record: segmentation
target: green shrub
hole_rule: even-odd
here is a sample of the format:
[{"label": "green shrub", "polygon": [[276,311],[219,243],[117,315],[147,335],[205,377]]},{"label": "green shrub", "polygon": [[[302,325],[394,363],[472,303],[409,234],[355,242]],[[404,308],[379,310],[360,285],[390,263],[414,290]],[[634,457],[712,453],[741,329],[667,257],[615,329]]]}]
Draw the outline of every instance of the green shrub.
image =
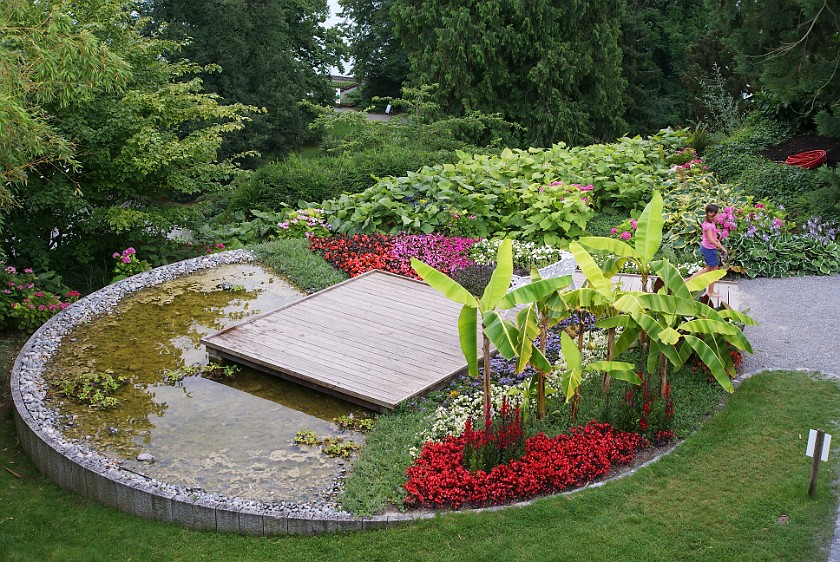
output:
[{"label": "green shrub", "polygon": [[325,155],[305,157],[295,154],[280,162],[269,164],[258,169],[239,185],[231,196],[229,210],[248,212],[253,209],[268,211],[277,211],[285,206],[298,207],[299,202],[320,202],[326,199],[336,197],[345,192],[356,193],[376,184],[377,178],[392,175],[399,176],[427,165],[454,161],[455,154],[448,151],[424,151],[395,146],[385,146],[372,150],[366,150],[333,156]]},{"label": "green shrub", "polygon": [[740,235],[733,238],[728,244],[730,251],[730,264],[743,269],[749,277],[786,277],[792,275],[828,275],[840,273],[840,243],[825,243],[805,235],[781,235],[764,238],[759,236],[751,237]]},{"label": "green shrub", "polygon": [[264,263],[268,265],[298,288],[309,293],[313,293],[338,283],[347,279],[347,275],[343,272],[334,268],[318,254],[309,251],[309,243],[307,239],[283,239],[254,246],[253,249]]},{"label": "green shrub", "polygon": [[427,167],[403,177],[386,177],[361,193],[345,195],[323,203],[334,229],[340,233],[447,231],[455,214],[475,216],[475,234],[482,237],[501,235],[557,246],[582,235],[594,208],[610,212],[640,210],[655,186],[663,184],[670,176],[670,168],[684,146],[686,133],[664,130],[649,138],[623,138],[613,143],[570,148],[561,143],[546,149],[504,150],[498,155],[476,155],[458,151],[458,162]]},{"label": "green shrub", "polygon": [[736,184],[745,195],[773,201],[784,206],[802,219],[815,215],[830,217],[840,216],[840,180],[834,178],[831,170],[813,171],[770,161],[760,154],[762,150],[784,141],[795,133],[794,125],[764,119],[754,118],[722,142],[708,149],[704,154],[704,162],[721,181]]}]

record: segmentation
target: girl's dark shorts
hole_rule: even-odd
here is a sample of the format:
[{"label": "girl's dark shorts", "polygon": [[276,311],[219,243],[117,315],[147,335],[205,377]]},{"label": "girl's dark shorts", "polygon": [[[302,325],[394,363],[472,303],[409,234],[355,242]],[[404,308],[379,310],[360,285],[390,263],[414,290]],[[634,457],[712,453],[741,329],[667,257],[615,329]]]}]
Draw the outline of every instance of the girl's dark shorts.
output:
[{"label": "girl's dark shorts", "polygon": [[715,267],[720,265],[719,254],[718,249],[708,249],[701,246],[700,248],[705,264],[710,267]]}]

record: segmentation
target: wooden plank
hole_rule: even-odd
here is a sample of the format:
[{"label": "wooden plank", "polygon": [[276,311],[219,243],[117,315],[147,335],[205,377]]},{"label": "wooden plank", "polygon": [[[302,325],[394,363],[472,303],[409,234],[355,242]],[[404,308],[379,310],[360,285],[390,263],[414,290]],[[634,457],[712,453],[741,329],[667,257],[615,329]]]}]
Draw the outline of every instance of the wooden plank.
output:
[{"label": "wooden plank", "polygon": [[[282,327],[274,326],[265,326],[258,330],[253,325],[248,328],[248,340],[278,350],[278,356],[289,352],[290,348],[303,349],[321,357],[336,356],[344,359],[348,357],[355,358],[360,368],[371,366],[382,375],[393,373],[407,373],[414,379],[418,374],[429,371],[429,364],[458,365],[464,362],[463,356],[454,356],[446,357],[439,354],[423,353],[399,344],[377,347],[366,342],[343,342],[339,339],[331,339],[325,334],[316,333],[284,332]],[[214,340],[213,345],[235,346],[237,341],[229,342]],[[250,344],[244,344],[242,348],[247,349]]]},{"label": "wooden plank", "polygon": [[367,378],[361,378],[361,372],[353,370],[332,358],[327,358],[323,356],[314,358],[310,355],[297,351],[285,354],[282,358],[282,362],[278,362],[274,349],[260,344],[253,343],[247,350],[226,348],[222,347],[222,351],[246,358],[250,357],[266,366],[279,368],[284,365],[303,379],[320,380],[332,387],[346,389],[362,388],[372,396],[399,396],[394,391],[399,388],[395,383],[384,378],[376,378],[367,373]]},{"label": "wooden plank", "polygon": [[384,272],[372,271],[274,310],[254,317],[203,339],[211,353],[245,363],[266,371],[377,409],[391,409],[401,402],[440,386],[466,370],[466,362],[461,352],[456,323],[462,306],[451,302],[424,283]]},{"label": "wooden plank", "polygon": [[[420,347],[428,348],[441,353],[449,353],[453,348],[453,344],[458,345],[459,339],[457,328],[457,318],[446,323],[446,329],[435,329],[441,326],[432,327],[410,324],[384,316],[376,318],[364,317],[358,317],[351,312],[327,306],[322,310],[329,310],[329,315],[317,316],[305,310],[287,310],[282,317],[297,322],[306,322],[320,327],[325,330],[330,330],[333,325],[342,326],[347,326],[352,333],[364,335],[369,332],[376,333],[382,337],[387,336],[395,340],[413,343]],[[393,336],[386,333],[393,332]]]},{"label": "wooden plank", "polygon": [[[403,333],[396,329],[391,329],[392,333],[386,333],[379,325],[357,322],[347,316],[334,316],[322,319],[314,319],[300,313],[292,314],[290,310],[283,317],[296,324],[306,322],[310,327],[304,333],[310,334],[314,337],[319,337],[321,333],[327,333],[329,337],[339,336],[354,345],[366,348],[375,353],[380,349],[387,356],[397,360],[407,355],[426,361],[417,366],[427,366],[429,361],[442,357],[464,360],[459,348],[453,348],[451,340],[448,345],[431,345],[426,341],[418,340],[416,335]],[[457,342],[457,334],[452,338]],[[388,348],[395,349],[389,353]],[[296,329],[300,333],[298,325]]]}]

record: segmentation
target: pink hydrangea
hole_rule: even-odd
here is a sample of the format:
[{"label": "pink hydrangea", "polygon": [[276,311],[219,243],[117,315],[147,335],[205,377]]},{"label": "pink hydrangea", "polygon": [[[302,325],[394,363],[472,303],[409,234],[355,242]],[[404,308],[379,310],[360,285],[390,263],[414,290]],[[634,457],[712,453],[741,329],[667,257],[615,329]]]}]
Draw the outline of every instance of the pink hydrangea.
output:
[{"label": "pink hydrangea", "polygon": [[626,241],[631,239],[632,235],[629,231],[625,231],[621,233],[620,237],[621,239]]}]

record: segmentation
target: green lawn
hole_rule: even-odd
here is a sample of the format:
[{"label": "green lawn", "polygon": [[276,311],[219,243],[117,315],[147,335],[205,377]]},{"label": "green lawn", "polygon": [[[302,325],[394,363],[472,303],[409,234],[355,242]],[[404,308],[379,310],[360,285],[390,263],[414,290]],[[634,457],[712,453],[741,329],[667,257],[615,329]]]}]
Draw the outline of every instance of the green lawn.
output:
[{"label": "green lawn", "polygon": [[[60,489],[39,475],[17,448],[6,391],[0,410],[0,464],[24,476],[20,480],[0,469],[0,560],[257,560],[541,560],[767,560],[825,560],[833,529],[836,500],[828,480],[834,460],[823,472],[816,500],[806,495],[809,460],[803,455],[808,427],[828,427],[840,414],[840,388],[833,382],[812,380],[806,374],[785,372],[759,376],[744,383],[724,409],[670,456],[632,476],[580,494],[542,500],[529,507],[479,514],[457,514],[397,529],[335,536],[256,538],[187,531],[173,525],[143,520],[101,506]],[[3,340],[1,380],[6,381],[9,363],[21,339]],[[776,523],[781,514],[790,516],[786,525]]]}]

